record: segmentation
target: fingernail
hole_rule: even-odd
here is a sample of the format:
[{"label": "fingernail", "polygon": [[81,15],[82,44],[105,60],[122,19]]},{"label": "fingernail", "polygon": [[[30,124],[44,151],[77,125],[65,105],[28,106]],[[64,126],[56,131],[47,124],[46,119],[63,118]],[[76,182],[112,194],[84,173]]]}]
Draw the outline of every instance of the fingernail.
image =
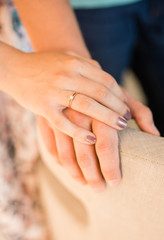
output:
[{"label": "fingernail", "polygon": [[96,142],[96,138],[90,135],[89,134],[86,138],[86,141],[90,143],[90,144],[94,144]]},{"label": "fingernail", "polygon": [[118,122],[119,123],[117,123],[119,127],[123,128],[127,127],[127,121],[121,117],[119,117]]},{"label": "fingernail", "polygon": [[130,120],[132,116],[131,115],[130,111],[128,109],[126,113],[123,117],[127,120]]},{"label": "fingernail", "polygon": [[123,102],[128,106],[129,106],[126,100]]},{"label": "fingernail", "polygon": [[156,126],[153,124],[152,123],[152,127],[154,132],[157,136],[160,136],[160,133]]},{"label": "fingernail", "polygon": [[111,187],[115,187],[115,186],[119,185],[119,184],[121,180],[117,179],[113,180],[112,180],[108,182]]}]

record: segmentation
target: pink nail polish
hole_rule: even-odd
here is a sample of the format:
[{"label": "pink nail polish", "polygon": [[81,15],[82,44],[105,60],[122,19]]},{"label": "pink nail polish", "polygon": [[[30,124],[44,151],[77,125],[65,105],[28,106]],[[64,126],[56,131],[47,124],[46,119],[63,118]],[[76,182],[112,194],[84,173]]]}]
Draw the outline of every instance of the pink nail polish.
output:
[{"label": "pink nail polish", "polygon": [[117,123],[119,127],[123,128],[127,127],[127,122],[124,118],[120,117],[119,118]]},{"label": "pink nail polish", "polygon": [[94,144],[96,142],[96,138],[90,135],[89,134],[86,138],[86,141],[90,143],[90,144]]},{"label": "pink nail polish", "polygon": [[127,120],[130,120],[132,116],[131,115],[130,111],[128,109],[126,113],[123,117]]}]

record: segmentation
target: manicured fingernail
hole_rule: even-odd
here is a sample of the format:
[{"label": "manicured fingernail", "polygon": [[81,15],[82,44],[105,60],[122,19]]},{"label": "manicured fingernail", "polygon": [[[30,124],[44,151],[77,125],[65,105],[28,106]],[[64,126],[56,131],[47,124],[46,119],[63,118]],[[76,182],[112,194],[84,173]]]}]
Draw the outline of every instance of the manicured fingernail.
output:
[{"label": "manicured fingernail", "polygon": [[123,128],[127,127],[127,121],[121,117],[119,117],[118,122],[119,123],[117,123],[119,127]]},{"label": "manicured fingernail", "polygon": [[90,144],[94,144],[96,142],[96,138],[93,136],[89,135],[86,137],[86,141],[90,143]]},{"label": "manicured fingernail", "polygon": [[124,102],[128,107],[128,105],[127,101],[124,101]]},{"label": "manicured fingernail", "polygon": [[130,120],[132,116],[131,115],[130,111],[128,109],[126,113],[123,117],[127,120]]},{"label": "manicured fingernail", "polygon": [[153,130],[155,134],[155,135],[160,136],[160,132],[159,131],[153,123],[152,125]]},{"label": "manicured fingernail", "polygon": [[108,182],[111,187],[115,187],[115,186],[119,185],[119,184],[121,180],[117,179],[113,180],[112,180]]}]

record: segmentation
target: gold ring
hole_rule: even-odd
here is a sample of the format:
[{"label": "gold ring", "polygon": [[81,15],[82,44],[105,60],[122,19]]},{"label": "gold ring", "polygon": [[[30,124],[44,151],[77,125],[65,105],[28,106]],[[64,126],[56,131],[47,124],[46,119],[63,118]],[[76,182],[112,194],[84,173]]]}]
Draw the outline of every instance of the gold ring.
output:
[{"label": "gold ring", "polygon": [[68,107],[71,108],[72,103],[75,97],[78,93],[79,92],[74,92],[71,96],[70,94],[69,100]]}]

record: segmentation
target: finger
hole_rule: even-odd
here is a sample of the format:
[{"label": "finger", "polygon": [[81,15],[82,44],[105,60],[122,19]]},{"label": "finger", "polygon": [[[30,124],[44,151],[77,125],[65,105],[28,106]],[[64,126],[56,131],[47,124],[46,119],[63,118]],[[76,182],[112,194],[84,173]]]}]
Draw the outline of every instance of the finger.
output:
[{"label": "finger", "polygon": [[145,106],[141,103],[137,101],[134,101],[135,105],[135,109],[134,107],[134,105],[132,109],[133,115],[133,116],[137,123],[140,128],[144,131],[151,134],[155,135],[160,136],[160,133],[156,127],[154,123],[152,111],[146,106]]},{"label": "finger", "polygon": [[127,98],[127,100],[129,107],[130,107],[132,116],[136,121],[139,127],[144,131],[151,134],[158,136],[160,136],[160,134],[158,130],[155,126],[153,118],[153,115],[150,109],[146,106],[137,100],[133,97],[124,89],[123,90]]},{"label": "finger", "polygon": [[[105,187],[105,183],[101,173],[97,157],[95,151],[94,147],[79,142],[75,140],[73,140],[74,144],[74,147],[78,164],[80,167],[87,182],[94,190],[98,192],[102,191]],[[92,122],[90,118],[73,110],[69,109],[70,110],[66,112],[66,115],[70,118],[71,118],[74,123],[78,124],[78,126],[82,127],[82,126],[89,130],[91,129],[91,124]]]},{"label": "finger", "polygon": [[[67,71],[70,71],[70,66],[73,70],[76,75],[77,78],[80,75],[94,81],[99,83],[102,84],[113,92],[113,94],[119,98],[123,101],[125,101],[126,100],[121,88],[120,87],[116,81],[111,75],[104,71],[102,69],[99,63],[96,61],[92,59],[86,58],[78,57],[75,59],[73,59],[72,63],[65,67],[69,70]],[[75,56],[77,55],[72,55]]]},{"label": "finger", "polygon": [[47,149],[51,155],[55,156],[56,164],[57,162],[60,166],[61,164],[58,157],[58,153],[56,145],[56,142],[53,130],[50,127],[47,120],[44,118],[38,115],[36,117],[38,127],[42,136],[42,138],[47,148]]},{"label": "finger", "polygon": [[63,167],[68,171],[73,178],[83,184],[83,185],[86,184],[86,181],[77,163],[76,157],[75,155],[73,143],[72,138],[57,130],[55,130],[56,141],[57,145],[58,153],[60,161],[61,162]]},{"label": "finger", "polygon": [[71,55],[77,57],[71,60],[74,60],[69,62],[71,63],[67,65],[66,68],[70,73],[70,66],[75,73],[77,78],[80,74],[81,75],[89,79],[97,82],[101,84],[102,84],[113,92],[113,94],[119,98],[123,101],[126,101],[125,97],[122,91],[122,90],[116,81],[111,75],[104,71],[102,69],[99,63],[96,61],[92,59],[82,57],[72,52],[67,52]]},{"label": "finger", "polygon": [[95,153],[94,146],[90,146],[79,142],[75,140],[74,141],[74,146],[76,154],[77,161],[80,168],[84,175],[87,182],[96,192],[100,192],[104,190],[105,188],[105,183],[101,173],[99,165],[98,160]]},{"label": "finger", "polygon": [[52,155],[56,155],[57,156],[58,154],[56,146],[56,143],[54,135],[53,130],[49,127],[48,122],[46,119],[38,115],[36,116],[37,124],[41,133],[46,146],[48,150]]},{"label": "finger", "polygon": [[85,77],[94,81],[95,82],[102,84],[110,90],[111,90],[111,92],[121,100],[124,101],[126,100],[121,88],[120,87],[114,78],[108,73],[104,71],[100,68],[96,66],[89,62],[86,62],[86,61],[82,63],[86,66],[82,68],[81,69],[80,74]]},{"label": "finger", "polygon": [[[76,81],[73,79],[63,83],[63,87],[67,90],[70,85],[71,87],[71,91],[75,91],[76,92],[78,88],[78,93],[84,94],[84,95],[89,97],[95,100],[104,106],[105,106],[110,109],[117,113],[121,116],[126,118],[126,116],[128,121],[130,118],[130,111],[127,105],[112,93],[108,88],[101,84],[96,82],[94,82],[89,79],[82,77],[84,76],[79,76],[77,80]],[[60,94],[64,94],[66,92],[60,91],[58,91],[58,98],[62,99],[61,98]],[[65,103],[60,101],[60,104]],[[68,99],[66,99],[66,102],[68,102]]]},{"label": "finger", "polygon": [[95,146],[97,155],[99,159],[101,170],[102,173],[105,179],[110,185],[111,186],[115,186],[119,184],[121,180],[120,164],[119,159],[118,142],[118,138],[117,131],[111,128],[106,125],[99,122],[95,120],[93,120],[93,131],[98,138]]},{"label": "finger", "polygon": [[[127,121],[121,116],[119,114],[104,106],[99,103],[91,98],[88,97],[79,93],[74,98],[71,105],[71,108],[84,114],[100,121],[116,129],[120,130],[124,129],[127,125]],[[66,106],[68,105],[68,101],[73,92],[69,91],[61,91],[60,93],[60,97],[58,94],[59,104],[62,105]]]},{"label": "finger", "polygon": [[65,53],[79,58],[81,61],[81,59],[85,61],[86,62],[90,63],[90,64],[94,65],[94,66],[99,68],[102,69],[100,64],[95,60],[91,58],[86,58],[74,52],[70,51],[65,51]]},{"label": "finger", "polygon": [[92,132],[80,127],[79,127],[73,123],[64,115],[63,111],[50,108],[52,109],[48,110],[47,111],[45,114],[45,118],[47,118],[53,128],[55,128],[71,137],[76,139],[76,140],[86,144],[95,144],[96,140],[96,138]]}]

